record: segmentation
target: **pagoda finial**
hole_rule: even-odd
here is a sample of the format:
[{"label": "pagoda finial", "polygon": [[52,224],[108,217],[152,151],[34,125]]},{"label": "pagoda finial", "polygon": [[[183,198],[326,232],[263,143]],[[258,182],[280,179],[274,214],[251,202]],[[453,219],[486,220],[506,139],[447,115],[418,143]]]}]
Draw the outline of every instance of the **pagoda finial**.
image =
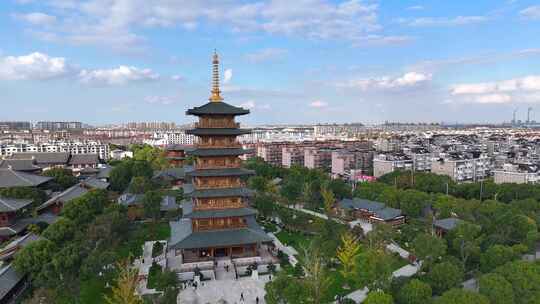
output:
[{"label": "pagoda finial", "polygon": [[219,81],[219,57],[216,50],[214,50],[213,58],[212,63],[213,68],[212,70],[213,74],[212,81],[212,86],[211,95],[209,99],[210,101],[215,102],[220,102],[224,99],[220,96],[221,90],[220,92]]}]

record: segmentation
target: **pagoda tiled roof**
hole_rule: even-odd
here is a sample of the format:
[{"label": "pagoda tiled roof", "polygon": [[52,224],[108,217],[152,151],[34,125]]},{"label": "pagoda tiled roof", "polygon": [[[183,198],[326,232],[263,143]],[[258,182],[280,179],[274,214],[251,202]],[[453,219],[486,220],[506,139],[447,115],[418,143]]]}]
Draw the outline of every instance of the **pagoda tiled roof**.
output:
[{"label": "pagoda tiled roof", "polygon": [[251,175],[255,174],[255,171],[242,168],[224,168],[222,169],[197,169],[193,171],[189,172],[189,175],[193,177],[205,177],[226,176],[236,176]]},{"label": "pagoda tiled roof", "polygon": [[194,129],[186,130],[186,134],[190,134],[198,136],[211,135],[240,135],[247,134],[251,133],[251,130],[247,129],[231,128],[198,128]]},{"label": "pagoda tiled roof", "polygon": [[259,243],[271,242],[272,240],[269,236],[259,230],[248,227],[244,228],[193,232],[191,226],[191,221],[188,219],[182,219],[177,222],[171,222],[171,238],[169,242],[170,249],[187,249],[204,248],[222,246],[245,245]]},{"label": "pagoda tiled roof", "polygon": [[202,115],[244,115],[249,114],[249,110],[238,107],[233,106],[224,102],[208,102],[202,106],[193,108],[186,111],[186,114],[199,116]]},{"label": "pagoda tiled roof", "polygon": [[198,156],[234,156],[241,155],[249,153],[253,151],[252,149],[232,148],[201,148],[188,152],[189,155]]}]

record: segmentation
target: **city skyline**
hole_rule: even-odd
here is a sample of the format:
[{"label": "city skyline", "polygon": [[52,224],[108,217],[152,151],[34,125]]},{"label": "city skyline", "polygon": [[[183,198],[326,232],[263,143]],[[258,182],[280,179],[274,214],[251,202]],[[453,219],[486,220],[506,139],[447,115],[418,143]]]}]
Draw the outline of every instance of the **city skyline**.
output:
[{"label": "city skyline", "polygon": [[223,97],[227,103],[251,109],[252,116],[242,122],[252,125],[300,123],[349,122],[371,123],[388,121],[419,122],[499,122],[511,120],[514,109],[518,108],[518,119],[525,120],[527,108],[540,104],[540,46],[534,38],[540,34],[540,6],[531,1],[488,1],[441,3],[433,1],[409,1],[397,4],[381,1],[299,1],[294,3],[279,1],[242,2],[236,1],[77,1],[61,0],[47,1],[16,0],[0,3],[0,89],[3,93],[1,120],[80,120],[95,125],[133,121],[172,121],[182,124],[191,122],[183,110],[205,102],[210,93],[210,74],[208,69],[214,47],[220,54]]}]

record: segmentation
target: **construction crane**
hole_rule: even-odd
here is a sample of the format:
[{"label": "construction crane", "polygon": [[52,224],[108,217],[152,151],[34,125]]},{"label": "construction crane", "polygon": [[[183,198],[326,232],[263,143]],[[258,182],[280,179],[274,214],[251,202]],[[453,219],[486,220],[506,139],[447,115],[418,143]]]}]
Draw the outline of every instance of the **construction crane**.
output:
[{"label": "construction crane", "polygon": [[527,114],[527,124],[531,123],[530,122],[530,115],[533,109],[532,107],[528,107]]}]

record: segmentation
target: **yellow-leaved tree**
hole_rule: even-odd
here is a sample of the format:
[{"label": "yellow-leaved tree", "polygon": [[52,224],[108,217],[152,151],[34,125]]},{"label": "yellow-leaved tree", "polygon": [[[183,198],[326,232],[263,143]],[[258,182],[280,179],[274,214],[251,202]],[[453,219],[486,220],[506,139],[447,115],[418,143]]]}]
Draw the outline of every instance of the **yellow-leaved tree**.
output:
[{"label": "yellow-leaved tree", "polygon": [[349,281],[354,275],[355,271],[355,267],[356,259],[360,252],[360,245],[355,237],[349,231],[341,235],[341,244],[337,250],[337,257],[342,265],[341,273],[345,279]]},{"label": "yellow-leaved tree", "polygon": [[321,194],[323,198],[325,211],[326,211],[327,215],[330,215],[334,205],[335,201],[335,196],[332,190],[328,188],[328,186],[324,185],[326,186],[321,187]]},{"label": "yellow-leaved tree", "polygon": [[135,294],[138,279],[137,278],[137,271],[130,267],[128,258],[124,261],[118,262],[117,266],[119,270],[119,273],[116,284],[112,289],[112,294],[109,296],[105,296],[105,302],[109,304],[142,304],[143,302],[139,295]]}]

